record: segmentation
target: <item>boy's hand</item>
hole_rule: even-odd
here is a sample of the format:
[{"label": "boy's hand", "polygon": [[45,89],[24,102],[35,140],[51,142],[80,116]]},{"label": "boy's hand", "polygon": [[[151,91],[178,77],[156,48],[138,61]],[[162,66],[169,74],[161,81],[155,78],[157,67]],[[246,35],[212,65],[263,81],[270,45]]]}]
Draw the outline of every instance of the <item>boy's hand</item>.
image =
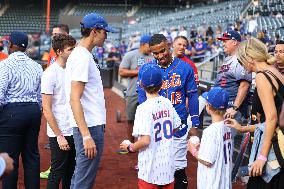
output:
[{"label": "boy's hand", "polygon": [[120,149],[127,151],[128,151],[127,146],[128,148],[129,144],[123,143],[120,144]]},{"label": "boy's hand", "polygon": [[201,143],[195,144],[194,144],[189,140],[188,139],[187,146],[187,150],[194,156],[195,156],[197,151],[199,150],[200,144]]},{"label": "boy's hand", "polygon": [[70,147],[67,141],[64,136],[57,136],[57,142],[59,146],[60,149],[63,150],[67,151],[70,150]]}]

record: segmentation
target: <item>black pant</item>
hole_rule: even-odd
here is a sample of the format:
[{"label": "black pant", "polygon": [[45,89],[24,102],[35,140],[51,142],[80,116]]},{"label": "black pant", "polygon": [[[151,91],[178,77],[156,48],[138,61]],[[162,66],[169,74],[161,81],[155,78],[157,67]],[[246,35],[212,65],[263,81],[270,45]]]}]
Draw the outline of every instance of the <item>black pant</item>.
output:
[{"label": "black pant", "polygon": [[175,182],[174,189],[187,189],[188,184],[187,177],[185,169],[179,169],[181,170],[176,170],[174,176],[175,178]]},{"label": "black pant", "polygon": [[73,136],[65,136],[65,138],[69,144],[70,150],[66,151],[59,148],[56,137],[51,137],[49,138],[51,154],[51,171],[48,177],[47,189],[58,189],[60,181],[62,180],[62,189],[68,189],[70,188],[71,180],[75,167],[75,157],[76,153],[74,143]]},{"label": "black pant", "polygon": [[6,152],[13,158],[14,162],[14,169],[11,174],[3,178],[2,185],[3,189],[17,189],[19,158],[20,153],[22,158],[24,171],[24,178],[25,188],[32,189],[40,189],[40,180],[39,176],[40,168],[40,158],[38,148],[38,137],[40,128],[41,120],[41,112],[39,107],[37,103],[10,103],[12,104],[5,105],[1,111],[0,109],[0,152]]}]

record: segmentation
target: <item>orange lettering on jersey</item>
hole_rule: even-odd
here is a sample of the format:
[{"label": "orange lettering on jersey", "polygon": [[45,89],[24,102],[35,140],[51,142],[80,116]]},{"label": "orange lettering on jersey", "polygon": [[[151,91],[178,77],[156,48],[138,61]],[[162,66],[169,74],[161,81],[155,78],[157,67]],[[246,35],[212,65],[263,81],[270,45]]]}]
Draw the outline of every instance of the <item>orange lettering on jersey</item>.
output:
[{"label": "orange lettering on jersey", "polygon": [[169,78],[171,79],[170,86],[172,87],[181,86],[181,82],[180,75],[177,75],[176,73],[172,73],[174,74]]},{"label": "orange lettering on jersey", "polygon": [[171,95],[171,99],[170,99],[173,105],[174,104],[175,106],[175,104],[179,104],[182,103],[182,98],[181,100],[182,95],[183,94],[179,91],[175,92],[172,92]]},{"label": "orange lettering on jersey", "polygon": [[175,73],[173,73],[169,80],[164,80],[162,85],[162,89],[169,89],[171,87],[181,86],[181,80],[180,75],[178,75]]},{"label": "orange lettering on jersey", "polygon": [[161,89],[168,89],[168,82],[169,84],[168,80],[163,80],[162,86]]}]

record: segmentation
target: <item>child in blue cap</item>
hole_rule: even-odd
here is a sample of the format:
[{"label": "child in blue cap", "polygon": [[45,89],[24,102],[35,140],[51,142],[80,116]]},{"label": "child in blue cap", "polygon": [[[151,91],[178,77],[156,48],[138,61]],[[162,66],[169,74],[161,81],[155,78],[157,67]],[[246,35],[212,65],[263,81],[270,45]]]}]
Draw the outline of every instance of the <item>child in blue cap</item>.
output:
[{"label": "child in blue cap", "polygon": [[231,178],[232,155],[233,149],[231,135],[231,129],[225,125],[224,120],[224,116],[226,109],[228,105],[229,97],[228,93],[223,89],[219,87],[215,87],[202,95],[206,100],[206,109],[207,113],[211,116],[212,120],[212,124],[207,128],[203,132],[202,140],[200,144],[194,144],[192,140],[189,140],[188,145],[188,149],[194,157],[198,160],[197,183],[197,189],[232,189]]},{"label": "child in blue cap", "polygon": [[141,85],[146,91],[147,100],[143,103],[139,105],[136,111],[132,136],[138,137],[137,142],[133,143],[125,141],[120,145],[121,149],[131,152],[139,151],[138,160],[138,189],[144,189],[160,188],[165,189],[174,189],[174,171],[175,173],[174,164],[173,135],[174,129],[181,125],[181,121],[172,104],[169,99],[161,96],[158,93],[163,83],[161,70],[156,64],[149,64],[142,74]]}]

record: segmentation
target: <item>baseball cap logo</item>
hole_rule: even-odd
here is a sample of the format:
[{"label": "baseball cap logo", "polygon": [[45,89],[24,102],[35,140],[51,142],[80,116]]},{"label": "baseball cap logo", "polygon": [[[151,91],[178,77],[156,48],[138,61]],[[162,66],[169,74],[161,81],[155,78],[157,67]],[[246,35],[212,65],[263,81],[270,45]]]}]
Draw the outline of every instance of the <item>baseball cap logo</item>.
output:
[{"label": "baseball cap logo", "polygon": [[229,37],[230,39],[231,35],[231,34],[226,31],[226,32],[223,33],[223,37]]}]

